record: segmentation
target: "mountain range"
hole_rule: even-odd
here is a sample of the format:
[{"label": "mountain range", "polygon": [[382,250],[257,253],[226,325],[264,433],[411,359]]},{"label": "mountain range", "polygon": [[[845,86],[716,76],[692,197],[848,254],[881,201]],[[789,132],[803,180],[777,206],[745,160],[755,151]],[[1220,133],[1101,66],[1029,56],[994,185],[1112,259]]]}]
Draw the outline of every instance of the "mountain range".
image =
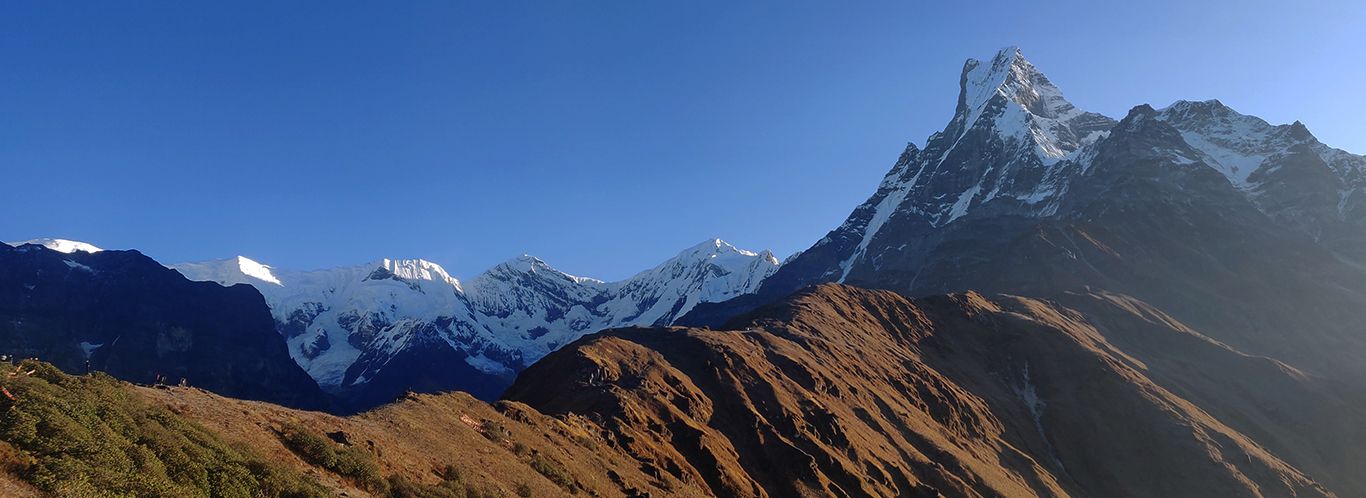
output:
[{"label": "mountain range", "polygon": [[[378,412],[317,424],[360,426],[382,442],[387,432],[442,424],[475,428],[498,446],[480,453],[501,464],[535,463],[501,432],[451,413],[380,430],[363,421],[431,402],[478,414],[498,410],[573,451],[612,463],[546,476],[564,489],[625,496],[1333,496],[1366,496],[1366,459],[1366,254],[1366,158],[1324,145],[1300,122],[1275,126],[1212,100],[1136,106],[1117,119],[1080,109],[1014,46],[962,66],[956,111],[942,131],[904,149],[871,196],[813,246],[783,261],[711,239],[624,281],[608,282],[566,274],[531,256],[517,257],[463,282],[428,260],[390,260],[317,271],[284,270],[244,258],[162,266],[133,251],[111,251],[60,239],[0,247],[0,291],[6,294],[0,346],[78,371],[84,361],[138,383],[162,369],[210,379],[210,391],[309,408],[323,390],[334,399],[331,411],[354,412],[390,402],[406,391],[468,391],[495,408],[452,394],[408,398]],[[190,414],[267,411],[210,397],[179,411]],[[273,442],[268,423],[239,429]],[[224,338],[245,329],[241,347]]]},{"label": "mountain range", "polygon": [[744,251],[715,238],[689,248],[657,266],[615,283],[566,274],[529,255],[508,260],[464,283],[451,276],[438,264],[418,259],[397,260],[385,259],[368,264],[312,271],[294,271],[271,267],[243,257],[207,262],[169,265],[191,279],[230,285],[242,283],[255,287],[264,297],[292,356],[321,386],[364,408],[387,402],[408,390],[431,392],[460,389],[494,400],[521,369],[553,350],[585,334],[612,327],[666,325],[702,302],[714,302],[753,292],[780,264],[771,253]]}]

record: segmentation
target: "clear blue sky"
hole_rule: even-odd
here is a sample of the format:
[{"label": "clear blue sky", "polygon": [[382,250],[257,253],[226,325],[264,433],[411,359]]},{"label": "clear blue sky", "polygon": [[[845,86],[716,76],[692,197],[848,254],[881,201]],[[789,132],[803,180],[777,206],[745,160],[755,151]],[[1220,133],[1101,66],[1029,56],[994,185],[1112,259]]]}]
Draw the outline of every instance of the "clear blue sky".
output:
[{"label": "clear blue sky", "polygon": [[1135,104],[1213,98],[1276,123],[1302,120],[1325,142],[1358,153],[1366,152],[1366,9],[1353,2],[1130,2],[929,6],[922,2],[388,2],[174,2],[11,1],[0,6],[0,241],[58,235],[112,248],[136,248],[166,262],[246,255],[276,266],[307,269],[392,257],[427,257],[466,278],[506,258],[530,252],[569,272],[616,280],[714,235],[751,249],[771,248],[781,256],[809,246],[870,194],[907,140],[920,144],[951,117],[961,62],[1016,44],[1081,107],[1119,118]]}]

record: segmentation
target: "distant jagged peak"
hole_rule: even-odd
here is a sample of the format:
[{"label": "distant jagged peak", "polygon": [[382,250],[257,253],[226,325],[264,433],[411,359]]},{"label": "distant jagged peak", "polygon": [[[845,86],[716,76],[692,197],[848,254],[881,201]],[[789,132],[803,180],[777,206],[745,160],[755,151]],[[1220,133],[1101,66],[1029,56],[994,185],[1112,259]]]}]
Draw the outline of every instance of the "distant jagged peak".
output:
[{"label": "distant jagged peak", "polygon": [[655,278],[651,276],[671,268],[709,264],[719,266],[729,270],[751,265],[760,265],[774,269],[782,263],[769,249],[756,252],[739,248],[719,238],[711,238],[687,248],[653,268],[642,272],[630,278],[626,282]]},{"label": "distant jagged peak", "polygon": [[100,252],[104,250],[94,245],[84,242],[59,238],[39,238],[23,241],[11,242],[7,245],[16,246],[27,244],[39,245],[55,251],[69,254],[78,251],[90,253]]},{"label": "distant jagged peak", "polygon": [[766,250],[757,253],[749,250],[741,249],[719,238],[712,238],[703,241],[680,252],[674,259],[690,257],[713,257],[717,255],[732,253],[747,257],[753,257],[767,255],[765,259],[772,259],[772,253]]},{"label": "distant jagged peak", "polygon": [[518,256],[511,258],[495,266],[495,268],[504,268],[514,270],[521,272],[531,272],[549,270],[554,270],[554,268],[542,259],[528,254],[523,254]]},{"label": "distant jagged peak", "polygon": [[1298,142],[1305,142],[1317,140],[1302,122],[1298,121],[1288,124],[1274,125],[1257,116],[1242,113],[1216,99],[1202,101],[1178,100],[1165,108],[1158,110],[1158,118],[1171,123],[1179,128],[1197,129],[1205,134],[1219,134],[1231,138],[1242,138],[1246,141],[1262,141],[1269,138]]},{"label": "distant jagged peak", "polygon": [[1171,114],[1186,115],[1190,114],[1214,116],[1218,116],[1235,115],[1242,116],[1242,114],[1238,113],[1226,105],[1219,99],[1193,100],[1181,99],[1174,102],[1168,106],[1157,111],[1167,114]]},{"label": "distant jagged peak", "polygon": [[[1201,159],[1226,177],[1232,184],[1241,188],[1250,188],[1250,177],[1267,159],[1284,153],[1292,147],[1303,144],[1312,145],[1328,163],[1338,156],[1349,159],[1344,152],[1322,145],[1299,120],[1289,124],[1274,125],[1257,116],[1240,113],[1217,99],[1200,101],[1179,100],[1156,112],[1156,119],[1167,122],[1179,131],[1186,142],[1204,155]],[[1339,174],[1352,175],[1353,171],[1339,171]],[[1348,162],[1361,163],[1360,159]]]},{"label": "distant jagged peak", "polygon": [[535,275],[541,277],[549,277],[582,284],[600,284],[604,282],[594,278],[572,275],[555,268],[545,261],[537,257],[527,254],[523,254],[498,264],[475,277],[475,280],[494,279],[504,279],[511,276],[520,275]]},{"label": "distant jagged peak", "polygon": [[1178,100],[1165,108],[1158,110],[1158,119],[1170,122],[1179,128],[1198,129],[1203,133],[1224,135],[1230,138],[1239,138],[1247,141],[1262,140],[1279,128],[1258,117],[1238,112],[1217,99],[1200,101]]}]

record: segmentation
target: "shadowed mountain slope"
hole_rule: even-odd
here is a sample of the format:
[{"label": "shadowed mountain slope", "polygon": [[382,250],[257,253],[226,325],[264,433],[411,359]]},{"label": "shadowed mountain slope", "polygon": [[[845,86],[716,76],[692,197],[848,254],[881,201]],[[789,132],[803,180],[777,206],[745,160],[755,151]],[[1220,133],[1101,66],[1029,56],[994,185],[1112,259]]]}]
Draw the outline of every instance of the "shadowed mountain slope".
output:
[{"label": "shadowed mountain slope", "polygon": [[39,358],[71,373],[84,373],[89,369],[103,371],[121,379],[150,384],[160,375],[168,384],[181,380],[229,396],[267,401],[315,410],[329,406],[329,399],[306,373],[292,361],[260,294],[247,285],[227,287],[205,282],[193,282],[136,251],[62,252],[31,244],[14,247],[0,243],[0,354]]},{"label": "shadowed mountain slope", "polygon": [[[529,368],[505,395],[550,414],[580,414],[598,422],[642,464],[706,486],[719,496],[1300,496],[1357,495],[1366,490],[1347,468],[1362,463],[1357,420],[1366,404],[1325,381],[1273,360],[1243,354],[1196,332],[1140,301],[1112,294],[1071,294],[1069,303],[1085,312],[1030,298],[969,293],[911,301],[891,292],[822,284],[732,321],[725,329],[617,329],[586,337]],[[1339,429],[1341,441],[1306,440],[1297,430],[1307,425]]]}]

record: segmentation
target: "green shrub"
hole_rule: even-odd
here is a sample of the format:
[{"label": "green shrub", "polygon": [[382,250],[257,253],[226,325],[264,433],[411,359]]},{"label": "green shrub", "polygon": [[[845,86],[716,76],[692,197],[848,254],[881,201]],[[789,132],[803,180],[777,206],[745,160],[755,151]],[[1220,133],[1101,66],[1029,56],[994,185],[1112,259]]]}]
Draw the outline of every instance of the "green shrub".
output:
[{"label": "green shrub", "polygon": [[301,424],[292,422],[285,424],[282,430],[280,436],[285,445],[303,459],[313,464],[329,469],[337,468],[338,462],[338,457],[334,447],[334,443],[317,432]]},{"label": "green shrub", "polygon": [[321,433],[299,423],[288,423],[279,433],[286,446],[305,460],[337,474],[380,496],[391,498],[493,498],[501,495],[491,488],[480,488],[464,483],[461,473],[453,466],[448,465],[436,472],[442,479],[441,483],[432,485],[416,482],[401,475],[381,476],[379,467],[372,457],[359,447],[340,445],[325,437]]},{"label": "green shrub", "polygon": [[540,454],[532,455],[530,462],[530,466],[548,479],[571,493],[577,493],[578,488],[574,478],[571,474],[556,462]]},{"label": "green shrub", "polygon": [[367,490],[382,494],[388,490],[388,483],[382,476],[378,465],[368,453],[357,447],[342,447],[316,431],[299,423],[287,423],[279,434],[285,445],[306,461],[349,479],[359,486]]},{"label": "green shrub", "polygon": [[452,465],[447,465],[439,470],[438,474],[442,479],[444,481],[448,483],[458,483],[463,482],[463,477],[459,469]]},{"label": "green shrub", "polygon": [[499,422],[490,420],[484,420],[482,424],[482,434],[489,440],[499,443],[511,437],[511,432]]},{"label": "green shrub", "polygon": [[364,485],[367,489],[376,490],[383,490],[382,484],[384,480],[377,463],[370,455],[360,448],[352,446],[348,447],[337,453],[337,472],[342,475],[347,476]]},{"label": "green shrub", "polygon": [[572,437],[577,444],[591,451],[597,449],[597,442],[593,437],[588,435],[574,434]]},{"label": "green shrub", "polygon": [[390,492],[388,496],[392,498],[468,498],[465,487],[456,481],[446,481],[436,486],[417,483],[398,475],[393,475],[388,478]]},{"label": "green shrub", "polygon": [[468,484],[466,487],[466,498],[503,498],[504,494],[500,491],[487,485],[481,486],[476,486],[472,484]]}]

